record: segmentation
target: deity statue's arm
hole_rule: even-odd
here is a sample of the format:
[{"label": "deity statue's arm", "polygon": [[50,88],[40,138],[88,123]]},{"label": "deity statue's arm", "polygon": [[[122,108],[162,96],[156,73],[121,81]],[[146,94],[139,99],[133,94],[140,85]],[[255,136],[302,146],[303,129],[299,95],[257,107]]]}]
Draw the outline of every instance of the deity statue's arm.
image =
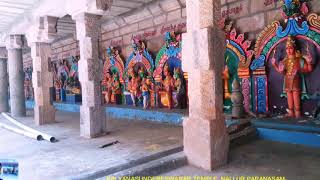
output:
[{"label": "deity statue's arm", "polygon": [[277,65],[279,64],[273,63],[272,65],[276,71],[282,74],[284,73],[284,69],[285,69],[283,64]]},{"label": "deity statue's arm", "polygon": [[313,66],[311,62],[312,62],[312,58],[309,54],[308,56],[303,56],[303,59],[304,63],[302,68],[301,66],[301,72],[307,73],[312,71],[313,70]]},{"label": "deity statue's arm", "polygon": [[275,70],[278,72],[283,74],[284,72],[284,64],[281,62],[280,61],[279,66],[276,62],[276,60],[274,56],[271,60],[271,63]]}]

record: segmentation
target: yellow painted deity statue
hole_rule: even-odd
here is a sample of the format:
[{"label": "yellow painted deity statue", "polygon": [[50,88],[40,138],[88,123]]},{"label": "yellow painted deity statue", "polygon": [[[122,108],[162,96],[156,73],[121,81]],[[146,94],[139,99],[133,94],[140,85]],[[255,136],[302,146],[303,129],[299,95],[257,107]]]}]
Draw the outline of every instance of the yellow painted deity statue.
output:
[{"label": "yellow painted deity statue", "polygon": [[165,78],[162,82],[162,84],[166,93],[166,96],[168,101],[168,105],[169,109],[172,109],[173,105],[172,94],[172,92],[174,88],[174,80],[170,72],[169,67],[167,64],[164,68],[164,74]]}]

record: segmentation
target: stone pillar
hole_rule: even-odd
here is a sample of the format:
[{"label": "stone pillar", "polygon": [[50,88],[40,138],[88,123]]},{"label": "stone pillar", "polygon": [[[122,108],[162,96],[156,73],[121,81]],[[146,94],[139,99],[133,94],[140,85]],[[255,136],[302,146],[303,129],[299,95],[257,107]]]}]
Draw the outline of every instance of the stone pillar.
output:
[{"label": "stone pillar", "polygon": [[77,34],[77,38],[79,41],[80,50],[79,71],[79,79],[81,84],[82,92],[82,104],[80,108],[80,135],[87,138],[91,138],[96,137],[100,135],[105,132],[106,128],[106,122],[105,111],[104,107],[102,103],[102,97],[100,84],[101,80],[100,73],[101,69],[99,61],[99,54],[98,41],[100,30],[100,25],[98,20],[102,17],[94,14],[82,13],[75,17],[76,21]]},{"label": "stone pillar", "polygon": [[25,100],[24,87],[24,81],[23,60],[22,56],[23,36],[21,35],[10,35],[10,36],[9,40],[7,44],[8,56],[8,65],[10,93],[10,99],[11,115],[17,117],[25,116],[26,114]]},{"label": "stone pillar", "polygon": [[51,52],[51,48],[50,44],[43,42],[32,42],[31,45],[31,52],[33,68],[32,83],[33,81],[34,95],[35,102],[34,111],[34,120],[37,125],[41,125],[55,122],[55,111],[50,94],[50,88],[54,85],[52,84],[53,74],[50,66],[51,60],[50,61]]},{"label": "stone pillar", "polygon": [[7,51],[5,47],[1,47],[0,50],[0,113],[3,112],[7,112],[9,111],[9,107],[8,88],[9,83],[8,82],[7,63]]},{"label": "stone pillar", "polygon": [[191,1],[186,1],[187,9],[187,33],[183,35],[182,66],[183,70],[188,72],[189,90],[189,118],[185,120],[183,124],[184,144],[184,151],[190,164],[209,170],[211,170],[227,163],[227,159],[229,146],[229,137],[227,131],[223,113],[223,88],[222,79],[223,63],[225,48],[225,36],[223,31],[218,28],[218,19],[220,16],[220,0],[193,0]]},{"label": "stone pillar", "polygon": [[37,28],[31,30],[27,32],[26,36],[30,47],[31,47],[31,54],[33,67],[32,82],[34,90],[34,98],[35,102],[34,109],[34,120],[37,125],[41,125],[55,122],[55,108],[54,108],[50,93],[50,90],[53,86],[52,79],[53,81],[53,73],[51,67],[51,47],[50,43],[57,37],[57,31],[56,26],[58,18],[51,16],[42,16],[37,18]]}]

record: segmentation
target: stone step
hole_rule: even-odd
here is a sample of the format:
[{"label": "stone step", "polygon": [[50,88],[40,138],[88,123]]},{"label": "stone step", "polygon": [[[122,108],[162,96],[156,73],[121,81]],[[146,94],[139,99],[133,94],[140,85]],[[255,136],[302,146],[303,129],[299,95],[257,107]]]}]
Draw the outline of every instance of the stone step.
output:
[{"label": "stone step", "polygon": [[132,168],[139,165],[144,164],[148,162],[163,158],[164,157],[183,151],[183,146],[177,146],[179,147],[174,147],[169,149],[146,156],[143,157],[139,159],[132,160],[124,164],[107,168],[99,171],[85,173],[78,175],[77,176],[68,178],[68,179],[77,180],[92,180],[103,177],[109,176],[110,174],[114,174],[121,171]]},{"label": "stone step", "polygon": [[[108,176],[119,177],[142,176],[155,176],[178,168],[187,165],[187,159],[183,152],[177,152],[179,153],[172,154],[168,156],[162,158],[147,162],[143,164],[133,167],[132,168],[117,172],[118,173],[111,174]],[[105,177],[101,178],[97,179],[99,180],[104,180],[107,178]]]}]

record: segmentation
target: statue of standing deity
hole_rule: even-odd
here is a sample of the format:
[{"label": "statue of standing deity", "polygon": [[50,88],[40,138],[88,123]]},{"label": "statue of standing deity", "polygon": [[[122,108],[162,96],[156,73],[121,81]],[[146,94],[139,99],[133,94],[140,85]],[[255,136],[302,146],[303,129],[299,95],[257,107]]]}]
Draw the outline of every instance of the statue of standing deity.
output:
[{"label": "statue of standing deity", "polygon": [[105,75],[105,79],[103,81],[103,86],[105,87],[104,92],[105,90],[105,101],[108,105],[109,104],[111,103],[112,87],[113,80],[110,74],[111,73],[106,73]]},{"label": "statue of standing deity", "polygon": [[151,84],[150,79],[146,78],[143,78],[142,81],[141,88],[140,86],[143,98],[143,108],[146,109],[149,107],[150,95],[151,86],[150,86]]},{"label": "statue of standing deity", "polygon": [[274,57],[272,60],[272,64],[276,71],[284,75],[284,89],[287,95],[288,107],[288,112],[287,117],[294,117],[298,118],[301,117],[301,74],[311,72],[313,69],[312,61],[312,57],[310,53],[308,48],[307,56],[302,56],[300,51],[297,51],[295,42],[293,37],[289,36],[286,43],[286,52],[287,54],[283,61],[276,65],[276,60]]},{"label": "statue of standing deity", "polygon": [[136,100],[140,92],[140,77],[139,77],[134,73],[133,68],[130,68],[128,72],[129,72],[129,76],[132,78],[129,80],[128,86],[128,90],[130,93],[133,104],[133,106],[134,106],[138,105],[136,104]]},{"label": "statue of standing deity", "polygon": [[62,62],[62,61],[59,62],[58,71],[58,78],[62,81],[62,85],[63,87],[65,82],[69,76],[69,69],[67,65],[67,62],[65,61]]},{"label": "statue of standing deity", "polygon": [[121,85],[119,80],[119,76],[117,73],[113,75],[113,81],[111,85],[112,93],[112,97],[116,103],[117,104],[121,104]]},{"label": "statue of standing deity", "polygon": [[168,108],[171,109],[172,109],[173,103],[172,97],[172,93],[174,88],[174,80],[170,72],[169,67],[167,64],[164,68],[164,74],[165,78],[162,82],[162,84],[166,93],[167,98],[168,102]]},{"label": "statue of standing deity", "polygon": [[174,68],[174,86],[177,92],[176,97],[177,104],[175,106],[176,108],[180,108],[181,109],[185,108],[186,104],[186,88],[184,80],[182,76],[183,76],[182,72],[180,68],[176,68],[175,70]]},{"label": "statue of standing deity", "polygon": [[71,65],[69,77],[71,77],[75,79],[78,79],[78,60],[76,58],[72,57],[72,65]]}]

